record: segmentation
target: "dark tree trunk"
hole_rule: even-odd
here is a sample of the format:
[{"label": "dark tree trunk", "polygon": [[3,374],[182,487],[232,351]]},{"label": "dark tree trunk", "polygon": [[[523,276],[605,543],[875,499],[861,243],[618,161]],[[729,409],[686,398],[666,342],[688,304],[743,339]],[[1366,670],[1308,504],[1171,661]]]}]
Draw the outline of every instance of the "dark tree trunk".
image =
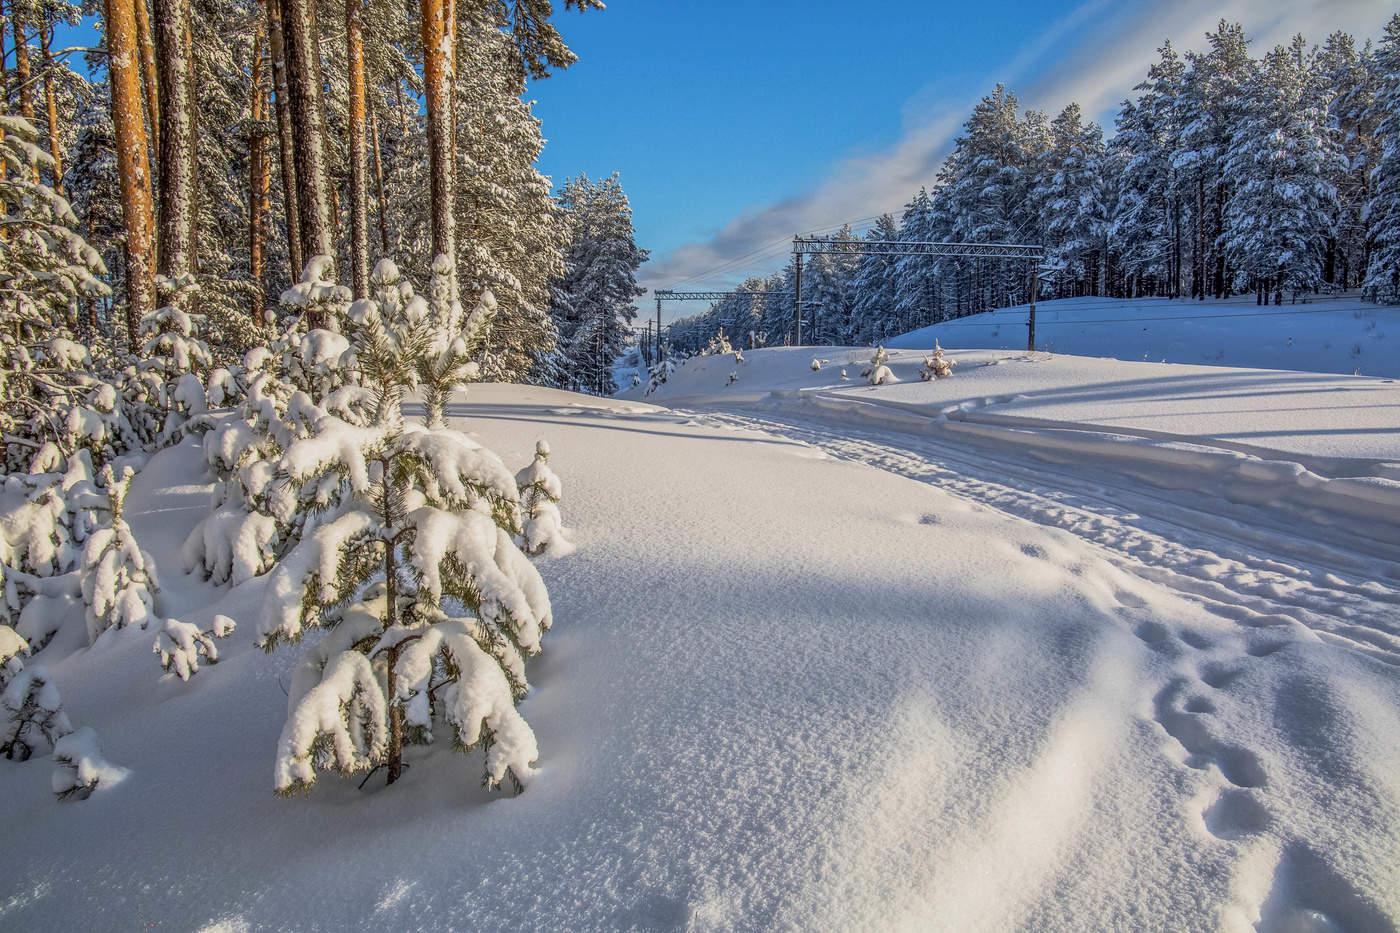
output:
[{"label": "dark tree trunk", "polygon": [[452,294],[456,296],[456,256],[453,205],[454,199],[453,102],[455,37],[455,22],[451,0],[421,0],[421,22],[424,56],[424,77],[431,184],[431,230],[433,255],[444,255],[451,264]]},{"label": "dark tree trunk", "polygon": [[151,216],[151,188],[136,43],[136,18],[133,0],[105,0],[106,42],[108,52],[113,121],[125,232],[126,282],[126,323],[129,343],[135,349],[140,318],[152,309]]},{"label": "dark tree trunk", "polygon": [[[302,257],[306,261],[317,254],[335,258],[325,146],[325,126],[322,99],[322,84],[315,15],[315,0],[283,0],[284,43],[295,141],[296,174],[298,183]],[[324,327],[326,322],[317,314],[310,317],[312,327]]]},{"label": "dark tree trunk", "polygon": [[154,0],[156,45],[159,62],[160,94],[161,98],[158,167],[159,215],[158,265],[161,276],[176,278],[192,273],[195,158],[191,100],[191,61],[189,57],[189,0]]},{"label": "dark tree trunk", "polygon": [[53,187],[56,193],[63,195],[63,156],[59,136],[56,95],[54,80],[54,62],[51,51],[52,31],[47,12],[41,13],[39,26],[42,56],[44,67],[44,82],[47,124],[50,148],[50,153],[54,160],[53,177]]},{"label": "dark tree trunk", "polygon": [[369,260],[367,204],[366,97],[363,48],[363,9],[360,0],[345,0],[348,85],[348,121],[350,160],[351,237],[353,294],[356,299],[367,298],[369,293]]},{"label": "dark tree trunk", "polygon": [[252,65],[250,111],[252,126],[249,142],[249,277],[257,288],[257,295],[251,300],[250,315],[255,324],[263,324],[264,239],[269,204],[270,178],[270,161],[268,157],[268,138],[263,129],[267,117],[263,57],[263,30],[259,29],[255,35]]},{"label": "dark tree trunk", "polygon": [[381,155],[379,137],[375,113],[371,109],[370,118],[370,131],[373,142],[373,150],[376,179],[378,212],[378,221],[383,256],[388,256],[390,251],[387,224],[387,204],[385,191],[383,165]]},{"label": "dark tree trunk", "polygon": [[269,58],[273,79],[274,95],[277,119],[284,211],[290,266],[289,280],[294,283],[301,277],[305,262],[301,247],[301,228],[293,132],[282,21],[281,0],[266,0],[268,26]]}]

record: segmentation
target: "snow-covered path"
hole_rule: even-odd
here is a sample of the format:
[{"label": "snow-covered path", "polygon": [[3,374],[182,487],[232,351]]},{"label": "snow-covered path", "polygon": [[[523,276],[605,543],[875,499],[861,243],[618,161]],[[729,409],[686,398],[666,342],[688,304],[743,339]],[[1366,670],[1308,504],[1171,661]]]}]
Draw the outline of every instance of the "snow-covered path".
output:
[{"label": "snow-covered path", "polygon": [[1279,628],[1353,647],[1389,664],[1400,665],[1400,545],[1357,536],[1351,528],[1308,525],[1272,507],[1233,502],[1197,488],[1173,490],[1151,485],[1101,463],[1062,458],[1057,464],[1030,456],[1016,443],[997,444],[993,431],[972,439],[950,427],[928,424],[923,435],[855,428],[772,410],[761,413],[740,411],[695,413],[704,423],[774,433],[800,441],[835,456],[915,479],[1045,526],[1062,529],[1111,553],[1124,571],[1195,597],[1214,613],[1254,629]]}]

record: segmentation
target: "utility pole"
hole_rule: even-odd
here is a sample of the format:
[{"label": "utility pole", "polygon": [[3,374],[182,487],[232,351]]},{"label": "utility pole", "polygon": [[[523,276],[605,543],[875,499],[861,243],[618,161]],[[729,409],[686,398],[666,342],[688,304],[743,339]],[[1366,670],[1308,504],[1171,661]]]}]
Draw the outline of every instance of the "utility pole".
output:
[{"label": "utility pole", "polygon": [[1040,270],[1039,263],[1035,262],[1032,266],[1028,323],[1028,352],[1034,352],[1036,348],[1035,331],[1036,302],[1037,296]]},{"label": "utility pole", "polygon": [[661,341],[661,298],[657,296],[656,303],[657,307],[656,326],[656,337],[657,357],[658,363],[661,359],[661,350],[662,346]]},{"label": "utility pole", "polygon": [[795,250],[795,325],[794,346],[801,346],[801,324],[802,306],[801,299],[802,263],[803,253]]}]

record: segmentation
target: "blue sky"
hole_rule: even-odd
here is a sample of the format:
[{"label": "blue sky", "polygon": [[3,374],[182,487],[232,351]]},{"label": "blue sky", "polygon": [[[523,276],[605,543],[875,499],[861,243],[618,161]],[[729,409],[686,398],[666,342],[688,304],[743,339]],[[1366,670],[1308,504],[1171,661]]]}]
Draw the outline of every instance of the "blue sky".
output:
[{"label": "blue sky", "polygon": [[[900,208],[923,184],[930,184],[970,108],[1000,80],[1016,91],[1023,105],[1055,112],[1074,99],[1110,129],[1115,108],[1141,78],[1164,38],[1184,49],[1200,47],[1204,33],[1223,17],[1244,22],[1256,55],[1300,31],[1316,43],[1338,28],[1374,38],[1395,7],[1385,0],[1062,0],[943,3],[932,0],[769,0],[686,2],[675,0],[612,0],[605,11],[580,14],[556,0],[555,22],[581,62],[530,87],[547,141],[540,168],[558,184],[582,172],[598,178],[617,170],[632,202],[638,243],[653,252],[638,279],[650,288],[683,284],[721,288],[782,266],[792,234],[827,230]],[[697,310],[680,305],[667,309],[667,318]],[[60,41],[92,42],[91,32]]]},{"label": "blue sky", "polygon": [[[987,61],[999,61],[1077,5],[1068,1],[1002,3],[996,16],[951,15],[937,3],[896,0],[867,4],[845,2],[669,3],[644,0],[611,0],[605,13],[558,13],[555,21],[581,61],[572,68],[535,85],[531,90],[549,142],[541,167],[557,181],[582,171],[594,176],[618,171],[635,207],[639,241],[659,253],[711,234],[746,206],[790,195],[819,182],[835,157],[889,148],[901,137],[907,113],[918,118],[949,100],[960,103],[982,88]],[[1006,23],[1024,23],[1018,39],[1008,43]]]}]

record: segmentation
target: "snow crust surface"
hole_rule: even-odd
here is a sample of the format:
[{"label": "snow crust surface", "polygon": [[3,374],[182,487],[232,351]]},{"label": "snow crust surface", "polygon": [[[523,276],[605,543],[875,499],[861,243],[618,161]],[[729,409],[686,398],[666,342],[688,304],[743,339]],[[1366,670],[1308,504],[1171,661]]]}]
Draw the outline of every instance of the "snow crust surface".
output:
[{"label": "snow crust surface", "polygon": [[[482,386],[448,407],[448,422],[523,467],[543,436],[565,485],[575,552],[540,562],[555,622],[521,711],[535,727],[540,767],[522,796],[499,798],[462,777],[483,765],[436,746],[408,749],[405,778],[391,788],[325,777],[309,797],[274,798],[268,779],[300,648],[264,655],[254,644],[267,575],[227,588],[178,572],[181,546],[210,501],[197,439],[161,453],[133,480],[126,511],[135,536],[164,571],[159,612],[207,630],[219,614],[240,623],[219,648],[220,662],[187,683],[154,672],[149,633],[45,661],[74,723],[97,729],[105,756],[129,769],[126,779],[77,804],[53,801],[48,766],[0,761],[7,811],[0,854],[0,929],[173,926],[192,929],[671,929],[1292,929],[1391,930],[1400,922],[1400,557],[1381,537],[1359,546],[1308,525],[1251,533],[1241,516],[1276,515],[1269,503],[1196,503],[1219,523],[1185,532],[1146,516],[1154,496],[1182,508],[1212,493],[1207,482],[1173,497],[1146,479],[1109,477],[1094,458],[1056,447],[1068,485],[1039,497],[1021,446],[1002,441],[992,464],[951,470],[927,424],[968,425],[931,409],[999,395],[992,382],[1019,367],[1055,377],[1057,362],[961,352],[952,378],[920,384],[921,354],[891,353],[892,387],[843,386],[838,372],[869,362],[868,348],[811,370],[811,350],[749,352],[726,396],[724,371],[692,361],[664,388],[677,398],[724,397],[731,409],[689,412],[517,386]],[[1354,465],[1392,459],[1342,434],[1306,452]],[[886,396],[868,411],[798,410],[774,391],[815,388],[835,407]],[[1099,365],[1067,361],[1058,404],[1074,406],[1076,381]],[[1263,380],[1235,402],[1258,409]],[[977,361],[998,361],[979,385]],[[1250,465],[1264,459],[1216,447]],[[1090,485],[1119,484],[1096,500]]]}]

